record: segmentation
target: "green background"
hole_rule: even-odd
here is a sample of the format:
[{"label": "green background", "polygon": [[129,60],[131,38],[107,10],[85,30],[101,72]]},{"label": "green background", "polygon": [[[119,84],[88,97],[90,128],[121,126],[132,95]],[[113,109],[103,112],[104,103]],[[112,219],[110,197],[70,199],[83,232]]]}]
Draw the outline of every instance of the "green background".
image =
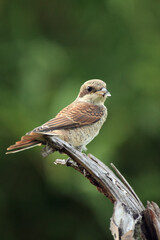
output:
[{"label": "green background", "polygon": [[105,101],[109,113],[107,121],[97,137],[88,146],[88,151],[108,165],[113,162],[129,182],[145,205],[148,199],[160,204],[159,174],[160,170],[159,158],[160,152],[160,16],[160,0],[98,0],[70,0],[66,1],[56,0],[29,0],[25,1],[21,0],[0,0],[0,124],[1,128],[0,135],[0,235],[0,240],[27,240],[72,239],[76,240],[113,239],[109,230],[110,217],[112,216],[113,206],[107,198],[101,194],[80,174],[73,169],[53,165],[54,159],[63,157],[57,153],[43,159],[40,154],[40,147],[12,155],[4,155],[6,148],[17,140],[24,134],[55,116],[60,110],[75,99],[81,86],[87,79],[99,78],[105,81],[112,96]]}]

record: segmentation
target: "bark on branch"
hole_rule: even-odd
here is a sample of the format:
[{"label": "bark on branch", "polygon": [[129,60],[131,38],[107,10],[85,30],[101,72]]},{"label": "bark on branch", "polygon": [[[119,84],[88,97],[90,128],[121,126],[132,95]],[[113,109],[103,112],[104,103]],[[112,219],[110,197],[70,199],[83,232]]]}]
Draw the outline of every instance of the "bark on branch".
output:
[{"label": "bark on branch", "polygon": [[[50,153],[56,151],[67,154],[71,158],[67,160],[57,159],[54,164],[66,165],[72,167],[83,174],[92,184],[96,186],[98,190],[106,196],[114,205],[114,209],[113,214],[111,220],[110,229],[114,238],[114,239],[131,240],[137,239],[152,240],[160,240],[160,210],[158,206],[154,203],[148,203],[146,209],[134,191],[129,184],[112,163],[111,165],[116,173],[116,174],[107,166],[102,162],[94,156],[90,154],[88,156],[85,154],[80,152],[73,147],[67,143],[58,138],[54,137],[48,142],[48,146],[45,147],[45,153],[48,147]],[[52,147],[52,152],[50,147],[50,146]]]}]

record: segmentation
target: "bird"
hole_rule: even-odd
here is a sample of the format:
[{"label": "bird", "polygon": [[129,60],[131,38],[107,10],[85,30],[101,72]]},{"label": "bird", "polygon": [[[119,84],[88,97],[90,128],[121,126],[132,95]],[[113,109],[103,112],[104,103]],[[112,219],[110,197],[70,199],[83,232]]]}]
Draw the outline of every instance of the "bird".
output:
[{"label": "bird", "polygon": [[105,82],[99,79],[92,79],[85,82],[80,88],[79,94],[75,100],[69,105],[60,111],[56,116],[40,126],[35,128],[31,131],[22,136],[20,141],[17,141],[15,144],[8,147],[6,154],[15,153],[37,146],[45,145],[42,155],[46,156],[53,152],[51,147],[48,143],[53,137],[57,137],[65,141],[70,144],[74,147],[81,152],[87,150],[86,145],[92,141],[98,134],[102,126],[107,118],[108,113],[104,103],[107,97],[111,96],[110,92],[107,90]]}]

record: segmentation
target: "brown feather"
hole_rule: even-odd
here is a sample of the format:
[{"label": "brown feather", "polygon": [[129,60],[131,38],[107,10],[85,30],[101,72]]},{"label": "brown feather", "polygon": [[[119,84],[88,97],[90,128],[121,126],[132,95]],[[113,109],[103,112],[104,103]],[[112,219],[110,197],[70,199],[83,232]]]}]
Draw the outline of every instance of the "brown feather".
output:
[{"label": "brown feather", "polygon": [[100,106],[91,104],[84,102],[81,102],[77,103],[73,103],[65,108],[61,111],[59,113],[56,117],[50,120],[41,126],[37,128],[36,128],[31,132],[36,133],[46,133],[50,132],[50,133],[55,130],[66,129],[68,129],[80,127],[92,124],[100,120],[104,113],[104,111]]},{"label": "brown feather", "polygon": [[[21,140],[16,142],[15,144],[8,147],[7,150],[11,151],[6,153],[9,154],[7,153],[12,153],[24,150],[28,148],[33,147],[39,145],[41,145],[41,142],[37,139],[40,138],[40,134],[35,134],[31,133],[30,135],[26,135],[21,137]],[[10,150],[15,150],[13,149],[17,149],[16,151],[12,151]]]}]

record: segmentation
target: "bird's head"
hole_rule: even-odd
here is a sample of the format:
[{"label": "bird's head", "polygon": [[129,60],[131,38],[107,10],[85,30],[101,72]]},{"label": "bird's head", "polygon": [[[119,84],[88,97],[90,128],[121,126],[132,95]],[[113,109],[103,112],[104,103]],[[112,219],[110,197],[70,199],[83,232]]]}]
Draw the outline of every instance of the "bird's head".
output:
[{"label": "bird's head", "polygon": [[81,86],[79,94],[77,98],[78,101],[82,101],[95,104],[103,104],[107,97],[111,95],[107,89],[106,88],[106,83],[101,80],[97,79],[94,79],[87,81]]}]

